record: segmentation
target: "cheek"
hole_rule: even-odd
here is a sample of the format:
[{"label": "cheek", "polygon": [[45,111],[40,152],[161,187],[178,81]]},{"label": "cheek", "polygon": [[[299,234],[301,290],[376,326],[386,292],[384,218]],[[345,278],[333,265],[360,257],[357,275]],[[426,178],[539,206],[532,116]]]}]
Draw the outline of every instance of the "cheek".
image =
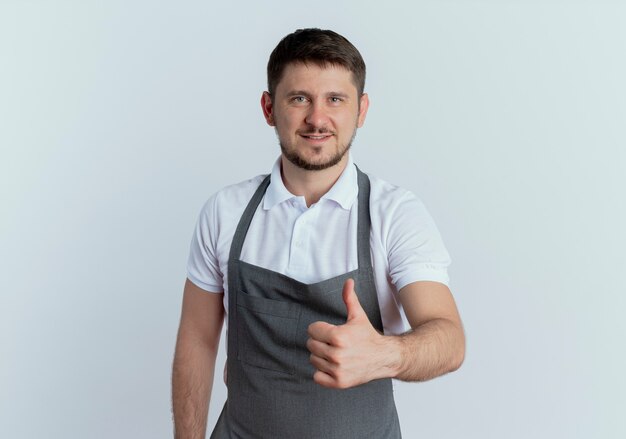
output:
[{"label": "cheek", "polygon": [[343,129],[347,131],[350,131],[356,128],[356,127],[359,122],[359,116],[357,112],[350,112],[352,113],[340,115],[342,116],[336,119],[336,123]]},{"label": "cheek", "polygon": [[278,127],[283,131],[290,131],[293,125],[293,121],[291,119],[283,117],[277,121],[278,123]]},{"label": "cheek", "polygon": [[289,139],[293,137],[295,132],[298,128],[297,124],[295,124],[293,119],[292,119],[284,115],[275,119],[275,128],[274,126],[276,132],[280,138],[285,140]]},{"label": "cheek", "polygon": [[301,120],[301,116],[297,110],[289,109],[285,111],[280,113],[276,117],[277,122],[281,124],[284,127],[290,127],[297,126]]}]

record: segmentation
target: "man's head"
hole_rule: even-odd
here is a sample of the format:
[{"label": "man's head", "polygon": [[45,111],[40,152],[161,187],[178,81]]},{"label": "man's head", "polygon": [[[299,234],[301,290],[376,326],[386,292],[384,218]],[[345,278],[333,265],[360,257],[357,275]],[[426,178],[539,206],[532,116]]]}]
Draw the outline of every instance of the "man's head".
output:
[{"label": "man's head", "polygon": [[268,90],[270,95],[274,94],[277,85],[281,80],[285,67],[290,64],[299,63],[307,64],[312,63],[321,67],[340,66],[352,73],[352,79],[360,97],[363,93],[366,73],[366,66],[358,50],[344,37],[330,30],[323,30],[315,28],[309,29],[300,29],[284,37],[270,55],[267,67]]},{"label": "man's head", "polygon": [[261,102],[266,122],[275,128],[278,135],[283,157],[297,167],[306,170],[313,171],[326,169],[345,161],[357,128],[363,125],[369,104],[368,97],[363,91],[365,76],[365,65],[357,49],[343,37],[334,32],[316,29],[306,29],[297,31],[283,38],[271,54],[268,66],[268,91],[263,94]]}]

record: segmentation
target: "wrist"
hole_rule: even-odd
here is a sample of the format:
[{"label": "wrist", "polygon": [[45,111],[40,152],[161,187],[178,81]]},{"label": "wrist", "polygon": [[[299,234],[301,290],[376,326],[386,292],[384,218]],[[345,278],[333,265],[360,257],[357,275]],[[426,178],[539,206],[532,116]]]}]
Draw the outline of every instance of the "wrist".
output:
[{"label": "wrist", "polygon": [[402,337],[394,335],[381,335],[382,346],[380,350],[381,358],[380,378],[396,378],[400,373],[402,369],[403,355],[404,345]]}]

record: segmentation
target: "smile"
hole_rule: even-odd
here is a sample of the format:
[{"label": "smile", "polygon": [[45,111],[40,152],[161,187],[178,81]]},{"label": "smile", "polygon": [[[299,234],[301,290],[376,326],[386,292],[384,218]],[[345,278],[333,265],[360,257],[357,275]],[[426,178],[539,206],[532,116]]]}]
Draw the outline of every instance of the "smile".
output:
[{"label": "smile", "polygon": [[331,135],[333,134],[315,135],[311,135],[301,134],[301,136],[307,139],[316,140],[323,140],[333,136]]}]

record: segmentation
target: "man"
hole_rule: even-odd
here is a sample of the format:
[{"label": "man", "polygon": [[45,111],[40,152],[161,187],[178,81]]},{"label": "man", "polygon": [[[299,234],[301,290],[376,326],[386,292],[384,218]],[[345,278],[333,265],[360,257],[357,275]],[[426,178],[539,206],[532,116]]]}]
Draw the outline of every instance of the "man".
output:
[{"label": "man", "polygon": [[390,438],[401,438],[390,378],[411,381],[426,380],[457,369],[463,363],[465,342],[461,322],[447,283],[446,267],[450,261],[432,219],[417,198],[407,191],[361,172],[352,162],[349,150],[357,129],[363,125],[370,102],[364,91],[365,65],[357,49],[343,37],[331,31],[304,28],[285,37],[272,52],[268,65],[268,91],[262,94],[261,103],[265,120],[276,129],[282,152],[271,173],[226,188],[211,197],[202,210],[192,242],[173,372],[173,406],[176,438],[204,438],[220,332],[225,315],[228,327],[226,376],[228,399],[210,438]]}]

